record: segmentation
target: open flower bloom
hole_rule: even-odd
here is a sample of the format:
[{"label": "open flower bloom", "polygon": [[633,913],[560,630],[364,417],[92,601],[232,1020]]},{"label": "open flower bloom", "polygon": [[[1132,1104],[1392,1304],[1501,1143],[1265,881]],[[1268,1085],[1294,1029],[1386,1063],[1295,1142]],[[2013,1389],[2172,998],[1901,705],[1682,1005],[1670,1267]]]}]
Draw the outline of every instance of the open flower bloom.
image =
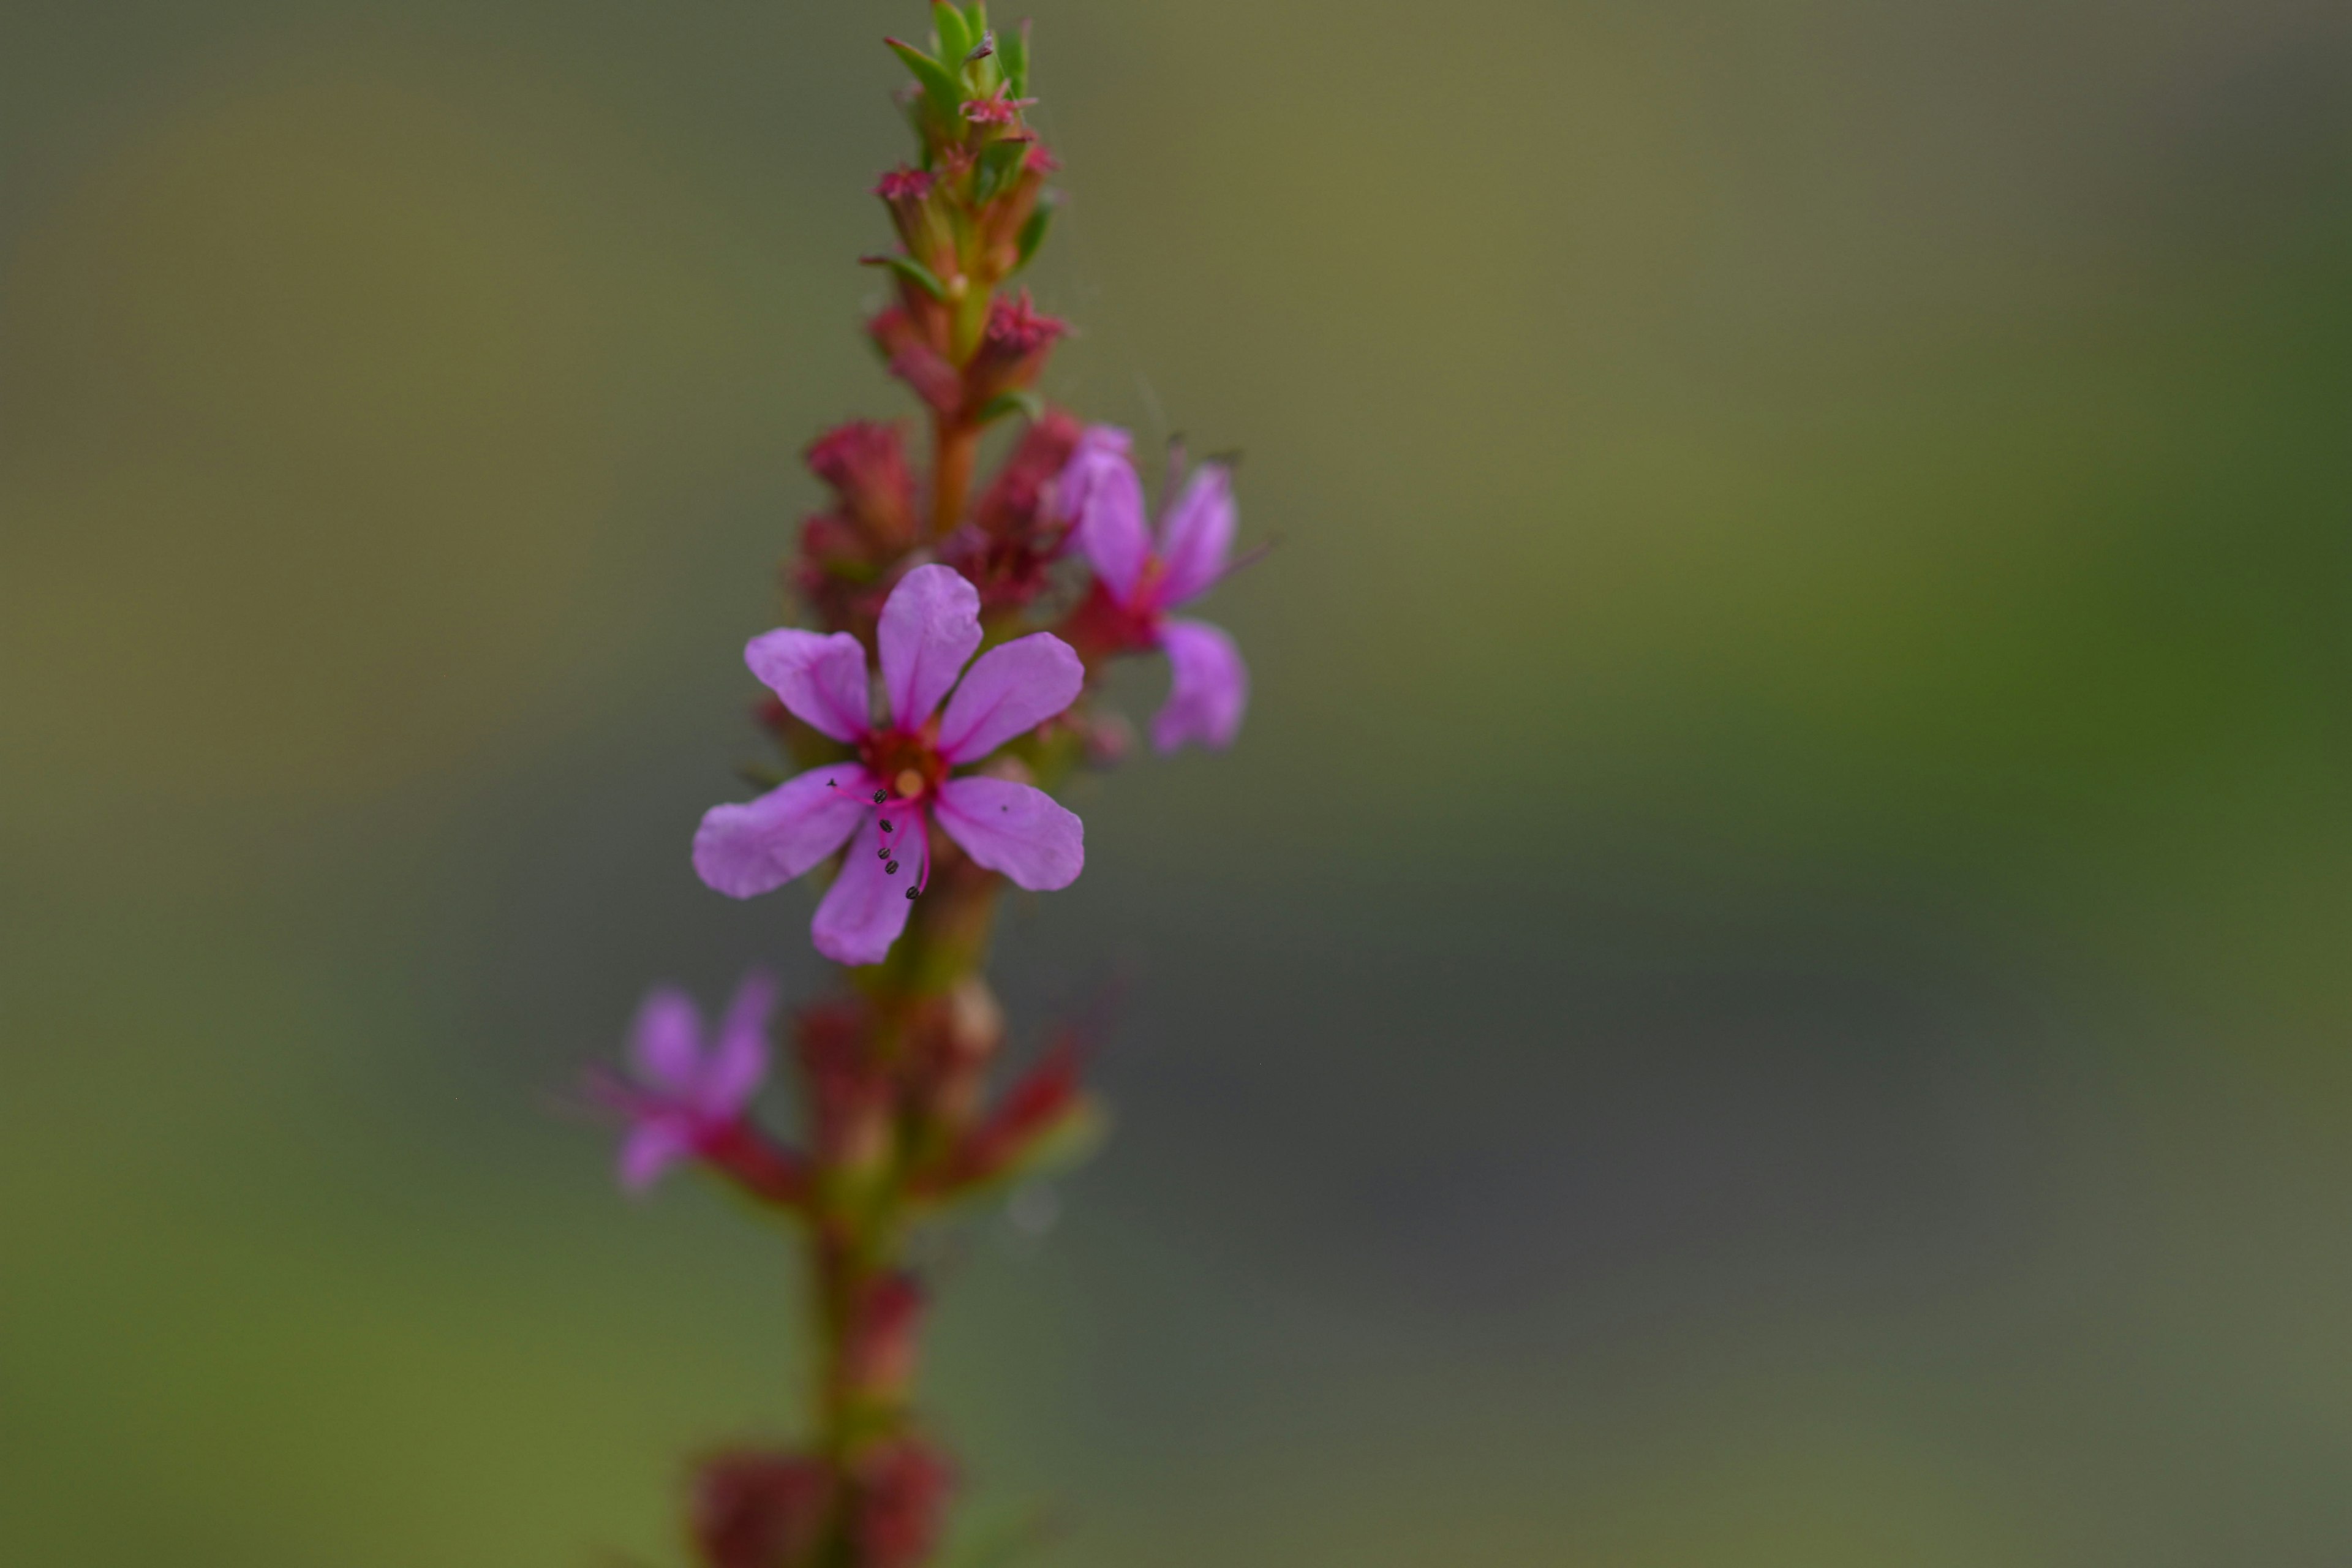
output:
[{"label": "open flower bloom", "polygon": [[976,862],[1031,891],[1067,887],[1084,868],[1082,822],[1037,788],[991,776],[951,776],[953,770],[981,762],[1003,743],[1065,711],[1081,691],[1085,673],[1076,652],[1051,633],[1036,633],[1000,646],[972,662],[982,638],[977,590],[951,568],[929,563],[909,572],[891,594],[879,617],[877,638],[888,720],[874,722],[866,654],[855,636],[779,629],[752,639],[746,663],[791,712],[824,734],[856,748],[856,759],[805,772],[751,803],[718,805],[706,814],[692,847],[696,870],[710,888],[740,899],[772,890],[808,871],[848,843],[847,858],[814,915],[812,936],[818,952],[845,965],[879,963],[905,927],[913,900],[929,882],[931,830],[942,830]]},{"label": "open flower bloom", "polygon": [[1076,519],[1079,542],[1103,590],[1127,623],[1126,639],[1135,646],[1160,647],[1170,658],[1172,689],[1151,724],[1154,746],[1167,753],[1192,741],[1223,748],[1235,738],[1248,700],[1248,672],[1231,637],[1218,626],[1165,613],[1201,596],[1225,574],[1237,521],[1228,468],[1216,462],[1201,464],[1167,506],[1156,542],[1147,526],[1142,489],[1129,453],[1129,436],[1111,426],[1093,426],[1082,438],[1057,486],[1061,509]]},{"label": "open flower bloom", "polygon": [[674,1163],[703,1152],[733,1135],[768,1069],[767,1022],[775,1002],[775,985],[766,974],[756,971],[744,976],[709,1047],[705,1048],[702,1019],[693,1001],[677,989],[661,988],[647,995],[634,1022],[629,1046],[630,1077],[600,1073],[589,1081],[592,1095],[626,1118],[629,1124],[618,1163],[621,1184],[630,1191],[644,1191]]}]

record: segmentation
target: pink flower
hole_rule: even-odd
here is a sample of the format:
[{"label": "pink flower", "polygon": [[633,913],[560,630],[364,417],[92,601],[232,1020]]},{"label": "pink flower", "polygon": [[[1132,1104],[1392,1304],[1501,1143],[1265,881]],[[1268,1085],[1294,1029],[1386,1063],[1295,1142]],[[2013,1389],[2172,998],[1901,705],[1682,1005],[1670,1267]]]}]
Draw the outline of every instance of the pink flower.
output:
[{"label": "pink flower", "polygon": [[1141,486],[1129,456],[1129,437],[1122,430],[1101,426],[1089,427],[1057,483],[1059,509],[1077,520],[1078,537],[1113,615],[1097,618],[1117,626],[1117,640],[1128,647],[1158,647],[1170,657],[1171,692],[1151,724],[1154,745],[1166,753],[1192,740],[1220,748],[1230,744],[1238,731],[1248,698],[1248,672],[1230,636],[1215,626],[1165,614],[1202,595],[1225,574],[1237,521],[1228,468],[1216,462],[1200,465],[1165,510],[1155,542],[1147,526]]},{"label": "pink flower", "polygon": [[975,124],[995,126],[1012,125],[1019,120],[1019,110],[1036,104],[1036,99],[1012,99],[1000,96],[966,101],[961,106],[963,118]]},{"label": "pink flower", "polygon": [[642,1192],[681,1158],[719,1153],[741,1140],[743,1113],[768,1070],[767,1022],[776,998],[774,983],[756,970],[743,978],[714,1039],[705,1050],[702,1020],[693,1000],[676,989],[661,988],[647,995],[634,1022],[629,1047],[631,1077],[600,1073],[590,1080],[589,1091],[631,1123],[619,1158],[619,1180],[628,1191]]},{"label": "pink flower", "polygon": [[950,774],[1066,710],[1081,692],[1085,671],[1075,651],[1050,632],[1016,638],[971,661],[982,639],[977,590],[951,568],[929,563],[907,574],[883,607],[877,634],[889,721],[873,721],[866,653],[854,636],[782,629],[761,635],[746,647],[746,663],[793,714],[826,736],[856,747],[856,759],[808,771],[751,803],[718,805],[706,814],[692,847],[696,870],[711,889],[741,899],[772,890],[808,871],[849,843],[847,857],[814,917],[813,938],[818,952],[845,965],[880,963],[908,921],[910,902],[929,882],[930,829],[940,828],[975,861],[1029,890],[1055,890],[1073,882],[1084,868],[1083,826],[1076,816],[1035,787],[988,776]]}]

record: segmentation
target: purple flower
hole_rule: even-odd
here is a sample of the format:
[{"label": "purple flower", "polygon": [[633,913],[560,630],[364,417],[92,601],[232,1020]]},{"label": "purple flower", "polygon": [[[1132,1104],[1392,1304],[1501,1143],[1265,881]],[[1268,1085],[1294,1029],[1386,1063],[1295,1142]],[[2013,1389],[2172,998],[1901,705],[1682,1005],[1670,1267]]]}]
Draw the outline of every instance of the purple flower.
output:
[{"label": "purple flower", "polygon": [[1151,724],[1154,745],[1166,753],[1191,741],[1223,748],[1235,739],[1248,700],[1248,672],[1229,634],[1213,625],[1165,614],[1204,595],[1226,572],[1236,524],[1230,471],[1223,464],[1205,463],[1197,468],[1165,510],[1155,542],[1147,525],[1141,485],[1132,463],[1127,432],[1100,425],[1088,428],[1058,481],[1059,506],[1076,521],[1079,542],[1115,614],[1098,619],[1116,623],[1125,647],[1159,647],[1171,659],[1171,692]]},{"label": "purple flower", "polygon": [[709,887],[739,899],[769,891],[802,875],[849,843],[847,857],[812,922],[818,952],[845,965],[879,963],[906,925],[912,900],[929,881],[931,828],[942,830],[976,862],[1029,890],[1055,890],[1075,881],[1084,865],[1082,822],[1039,789],[999,778],[950,775],[1066,710],[1081,692],[1085,671],[1076,653],[1057,637],[1041,632],[999,646],[971,663],[982,638],[977,590],[952,569],[931,563],[908,572],[885,604],[877,631],[889,721],[873,721],[866,654],[855,636],[780,629],[751,639],[746,663],[793,714],[826,736],[856,747],[857,759],[811,770],[751,803],[718,805],[706,814],[693,843],[694,866]]},{"label": "purple flower", "polygon": [[680,1159],[709,1152],[733,1139],[768,1068],[767,1022],[775,1002],[776,985],[764,973],[747,973],[706,1051],[700,1013],[686,994],[666,986],[648,994],[635,1016],[629,1043],[630,1076],[598,1072],[589,1082],[590,1093],[629,1121],[619,1161],[619,1179],[627,1191],[642,1192]]}]

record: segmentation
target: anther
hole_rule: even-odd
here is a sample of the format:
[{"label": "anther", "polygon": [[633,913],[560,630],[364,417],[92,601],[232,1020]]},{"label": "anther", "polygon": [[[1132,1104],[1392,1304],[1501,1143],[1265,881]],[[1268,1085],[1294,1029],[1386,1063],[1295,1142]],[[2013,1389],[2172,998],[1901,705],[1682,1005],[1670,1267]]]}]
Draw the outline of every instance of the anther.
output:
[{"label": "anther", "polygon": [[900,865],[895,860],[890,860],[885,865],[886,874],[895,875]]},{"label": "anther", "polygon": [[919,887],[908,887],[905,897],[910,901],[914,900],[920,890]]},{"label": "anther", "polygon": [[877,789],[872,797],[875,804],[878,805],[884,803],[887,797],[887,791]]},{"label": "anther", "polygon": [[889,819],[881,819],[879,826],[882,833],[888,834],[895,831],[893,825]]}]

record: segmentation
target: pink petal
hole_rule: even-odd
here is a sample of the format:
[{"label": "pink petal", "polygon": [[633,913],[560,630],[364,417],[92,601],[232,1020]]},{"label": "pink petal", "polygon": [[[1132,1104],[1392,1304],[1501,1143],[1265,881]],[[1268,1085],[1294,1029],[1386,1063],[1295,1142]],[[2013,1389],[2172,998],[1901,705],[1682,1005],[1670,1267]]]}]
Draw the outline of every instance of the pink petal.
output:
[{"label": "pink petal", "polygon": [[692,1084],[699,1073],[701,1021],[694,1003],[683,992],[665,987],[650,993],[642,1004],[631,1028],[630,1055],[638,1077],[645,1085],[675,1093]]},{"label": "pink petal", "polygon": [[856,763],[838,763],[807,772],[749,803],[720,805],[707,812],[693,841],[693,863],[707,886],[732,897],[746,898],[772,890],[798,877],[833,853],[855,828],[861,814],[870,811],[877,781]]},{"label": "pink petal", "polygon": [[971,667],[948,705],[940,733],[939,752],[951,763],[977,762],[1012,738],[1062,712],[1075,700],[1085,684],[1085,668],[1073,648],[1052,633],[1039,632],[1003,645],[982,656]]},{"label": "pink petal", "polygon": [[1238,520],[1232,494],[1230,470],[1222,464],[1202,464],[1188,481],[1162,521],[1159,552],[1164,563],[1160,602],[1166,605],[1181,605],[1206,591],[1224,573]]},{"label": "pink petal", "polygon": [[824,734],[839,741],[855,741],[871,729],[866,663],[863,647],[850,633],[835,633],[829,636],[786,628],[754,637],[745,649],[745,661],[754,676],[773,691],[790,711]]},{"label": "pink petal", "polygon": [[880,963],[905,927],[913,906],[905,894],[920,875],[925,841],[922,812],[914,810],[912,822],[898,838],[899,869],[895,875],[886,872],[886,858],[876,853],[883,842],[877,816],[870,816],[853,839],[838,876],[820,904],[812,925],[814,943],[821,954],[846,966]]},{"label": "pink petal", "polygon": [[730,1121],[743,1111],[766,1075],[769,1063],[767,1025],[776,999],[776,984],[767,973],[755,969],[743,976],[722,1023],[695,1098],[698,1108],[713,1119]]},{"label": "pink petal", "polygon": [[624,1188],[632,1193],[642,1193],[653,1184],[667,1168],[691,1152],[691,1144],[682,1127],[670,1118],[641,1121],[626,1134],[620,1155],[618,1175]]},{"label": "pink petal", "polygon": [[1236,735],[1248,700],[1248,672],[1231,637],[1219,627],[1199,621],[1170,617],[1160,625],[1160,644],[1171,662],[1171,692],[1151,723],[1154,745],[1162,752],[1173,752],[1190,740],[1220,748],[1229,745]]},{"label": "pink petal", "polygon": [[1103,458],[1086,486],[1084,510],[1078,515],[1078,540],[1098,579],[1122,603],[1131,600],[1151,551],[1141,485],[1131,462],[1122,454]]},{"label": "pink petal", "polygon": [[940,788],[937,809],[939,825],[982,866],[1001,872],[1025,890],[1055,890],[1067,886],[1077,878],[1084,867],[1084,826],[1077,816],[1034,786],[992,778],[974,776],[951,780]]},{"label": "pink petal", "polygon": [[880,616],[877,637],[885,685],[894,719],[900,729],[916,730],[930,717],[980,644],[979,593],[951,567],[928,563],[908,573],[894,589]]},{"label": "pink petal", "polygon": [[1055,482],[1054,513],[1065,521],[1083,520],[1097,487],[1107,476],[1124,467],[1131,471],[1130,438],[1127,431],[1106,424],[1085,427]]}]

